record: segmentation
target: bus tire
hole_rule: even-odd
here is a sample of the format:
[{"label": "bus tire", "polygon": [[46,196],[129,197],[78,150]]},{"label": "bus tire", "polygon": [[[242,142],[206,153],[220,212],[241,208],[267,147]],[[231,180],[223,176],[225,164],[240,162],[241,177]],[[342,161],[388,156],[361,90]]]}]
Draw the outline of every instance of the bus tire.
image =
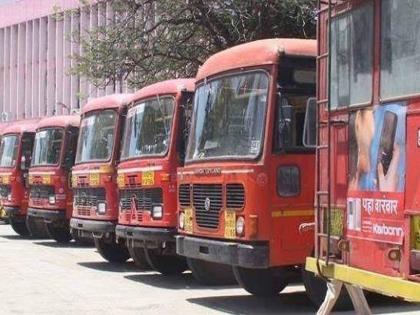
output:
[{"label": "bus tire", "polygon": [[64,224],[60,224],[60,225],[52,223],[48,223],[46,224],[48,232],[52,239],[61,244],[65,244],[70,242],[72,239],[72,235],[71,235],[69,226]]},{"label": "bus tire", "polygon": [[187,264],[192,273],[193,277],[201,284],[214,286],[219,285],[232,285],[237,283],[233,274],[232,268],[230,265],[220,264],[192,258],[187,258]]},{"label": "bus tire", "polygon": [[27,215],[26,220],[26,225],[31,237],[39,239],[43,239],[50,238],[46,225],[43,219],[38,219]]},{"label": "bus tire", "polygon": [[[309,298],[316,308],[319,308],[324,301],[327,290],[327,286],[325,280],[317,276],[313,273],[302,269],[302,278],[305,289],[307,294]],[[353,310],[353,305],[349,295],[343,286],[340,296],[336,303],[335,302],[334,310],[339,311],[344,311]]]},{"label": "bus tire", "polygon": [[117,243],[112,240],[109,242],[102,238],[94,238],[95,246],[101,256],[106,260],[113,263],[123,263],[127,261],[130,257],[127,247],[121,243]]},{"label": "bus tire", "polygon": [[30,235],[30,233],[26,225],[26,222],[15,218],[14,217],[10,217],[9,220],[11,226],[14,231],[19,235],[23,237],[29,237]]},{"label": "bus tire", "polygon": [[162,274],[167,275],[182,274],[188,267],[184,257],[179,256],[175,254],[171,255],[167,255],[159,254],[156,250],[144,248],[145,256],[149,265],[156,271]]},{"label": "bus tire", "polygon": [[278,271],[271,268],[263,269],[252,269],[235,266],[233,268],[235,277],[240,286],[248,292],[256,296],[264,297],[275,296],[285,289],[288,284],[287,276],[287,272]]},{"label": "bus tire", "polygon": [[143,247],[135,247],[131,244],[127,245],[128,251],[136,266],[141,269],[149,269],[150,267],[145,254],[145,251]]}]

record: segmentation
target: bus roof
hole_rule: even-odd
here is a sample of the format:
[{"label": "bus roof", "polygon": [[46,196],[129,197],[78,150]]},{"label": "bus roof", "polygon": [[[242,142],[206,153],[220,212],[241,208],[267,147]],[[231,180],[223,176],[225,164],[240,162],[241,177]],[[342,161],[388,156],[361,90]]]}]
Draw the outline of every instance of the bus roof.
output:
[{"label": "bus roof", "polygon": [[38,124],[40,120],[39,118],[32,118],[34,119],[29,119],[21,120],[10,122],[10,123],[4,130],[2,134],[4,135],[7,134],[22,134],[26,132],[30,132],[35,133]]},{"label": "bus roof", "polygon": [[0,125],[0,135],[2,135],[4,131],[10,124],[9,122],[1,122]]},{"label": "bus roof", "polygon": [[133,94],[114,94],[112,95],[104,96],[90,100],[82,109],[82,114],[85,114],[89,112],[97,110],[114,109],[120,109],[126,106],[131,102]]},{"label": "bus roof", "polygon": [[195,84],[195,79],[187,78],[180,78],[182,79],[177,79],[162,81],[145,87],[137,91],[134,95],[133,100],[135,101],[151,97],[158,95],[171,94],[176,94],[184,90],[190,92],[194,92]]},{"label": "bus roof", "polygon": [[61,127],[65,128],[69,126],[78,127],[79,127],[80,123],[80,116],[79,114],[76,114],[72,115],[64,115],[49,117],[43,119],[39,121],[37,128],[38,129],[50,127]]},{"label": "bus roof", "polygon": [[208,58],[198,71],[196,78],[196,82],[213,75],[236,69],[274,64],[278,63],[281,55],[316,57],[317,52],[316,49],[317,45],[316,40],[298,39],[284,39],[277,38],[273,39],[267,39],[255,41],[239,45],[225,50],[215,54]]}]

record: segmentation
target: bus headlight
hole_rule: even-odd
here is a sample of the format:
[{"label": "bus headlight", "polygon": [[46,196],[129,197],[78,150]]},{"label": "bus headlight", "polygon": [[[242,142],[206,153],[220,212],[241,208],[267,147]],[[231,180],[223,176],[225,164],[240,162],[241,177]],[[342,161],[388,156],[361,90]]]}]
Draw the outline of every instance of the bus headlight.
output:
[{"label": "bus headlight", "polygon": [[239,216],[236,221],[236,234],[240,236],[244,234],[245,225],[245,221],[244,217],[240,216]]},{"label": "bus headlight", "polygon": [[97,212],[100,214],[105,214],[106,212],[106,204],[103,202],[99,202],[97,205]]},{"label": "bus headlight", "polygon": [[163,216],[163,207],[160,205],[156,205],[152,207],[152,217],[155,219],[161,219]]},{"label": "bus headlight", "polygon": [[55,204],[56,203],[56,199],[55,195],[49,195],[48,200],[49,200],[49,204]]},{"label": "bus headlight", "polygon": [[182,231],[184,229],[185,225],[185,216],[184,212],[181,212],[179,215],[179,227]]},{"label": "bus headlight", "polygon": [[12,200],[12,195],[10,192],[7,196],[7,200],[10,201]]}]

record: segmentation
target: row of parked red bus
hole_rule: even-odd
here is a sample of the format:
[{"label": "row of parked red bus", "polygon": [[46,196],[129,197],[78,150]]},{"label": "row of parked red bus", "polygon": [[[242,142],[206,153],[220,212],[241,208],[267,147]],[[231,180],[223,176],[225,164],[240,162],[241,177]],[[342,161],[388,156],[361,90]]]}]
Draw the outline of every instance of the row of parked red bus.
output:
[{"label": "row of parked red bus", "polygon": [[[124,262],[131,257],[141,267],[149,266],[164,274],[180,273],[189,268],[198,280],[207,284],[229,283],[236,280],[248,291],[257,295],[276,295],[300,273],[306,257],[313,252],[314,237],[312,232],[302,232],[299,227],[314,221],[313,203],[315,167],[314,150],[304,147],[303,132],[307,102],[316,92],[316,42],[312,40],[284,39],[267,39],[238,46],[211,56],[199,70],[195,79],[180,79],[158,82],[129,95],[112,95],[91,100],[81,109],[81,115],[60,116],[9,123],[1,132],[0,161],[0,193],[2,206],[14,230],[21,235],[43,236],[47,233],[58,242],[78,241],[85,242],[92,238],[99,253],[109,262]],[[318,290],[325,291],[324,281],[320,280]]]},{"label": "row of parked red bus", "polygon": [[[318,49],[315,41],[295,39],[267,39],[240,45],[213,55],[202,66],[194,79],[180,79],[161,82],[143,88],[132,95],[116,95],[95,99],[82,108],[81,118],[57,117],[12,123],[3,129],[0,150],[0,192],[2,204],[14,229],[19,233],[42,234],[43,222],[49,234],[58,242],[93,239],[98,252],[109,262],[124,262],[131,256],[140,267],[150,266],[163,274],[180,273],[189,268],[196,279],[208,285],[236,281],[249,292],[259,296],[278,295],[300,272],[309,297],[317,306],[323,301],[326,291],[325,278],[334,278],[375,291],[420,302],[418,281],[419,265],[417,191],[418,173],[414,167],[420,136],[415,81],[405,90],[390,83],[394,74],[392,65],[406,55],[393,55],[393,48],[401,44],[396,38],[376,35],[372,30],[382,25],[382,33],[398,26],[391,14],[380,17],[393,8],[409,13],[408,4],[392,0],[319,2]],[[380,56],[381,46],[390,54]],[[368,44],[359,47],[364,35]],[[412,172],[406,172],[406,166],[412,166]],[[413,185],[405,190],[407,180]]]}]

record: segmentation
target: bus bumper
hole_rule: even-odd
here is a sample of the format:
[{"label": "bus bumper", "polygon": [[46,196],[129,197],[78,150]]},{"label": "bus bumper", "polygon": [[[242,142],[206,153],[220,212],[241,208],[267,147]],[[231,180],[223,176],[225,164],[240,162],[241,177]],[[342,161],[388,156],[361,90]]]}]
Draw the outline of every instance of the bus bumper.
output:
[{"label": "bus bumper", "polygon": [[3,206],[4,211],[7,217],[15,216],[19,216],[20,214],[20,209],[19,207]]},{"label": "bus bumper", "polygon": [[325,261],[321,260],[317,264],[317,259],[309,256],[306,260],[306,270],[319,275],[319,269],[324,277],[335,279],[346,283],[360,287],[366,290],[376,292],[381,294],[404,299],[413,302],[420,302],[420,284],[416,282],[402,279],[402,278],[388,276],[356,268],[341,264],[331,262],[326,266]]},{"label": "bus bumper", "polygon": [[42,219],[48,223],[56,222],[61,221],[59,222],[66,221],[66,214],[65,210],[50,210],[44,209],[28,208],[28,214],[26,215]]},{"label": "bus bumper", "polygon": [[132,239],[137,241],[148,242],[166,242],[175,241],[176,229],[174,228],[156,228],[144,227],[121,225],[117,225],[115,230],[117,237],[128,239]]},{"label": "bus bumper", "polygon": [[177,254],[190,258],[199,259],[212,262],[254,269],[259,268],[264,269],[269,267],[269,249],[268,244],[252,244],[213,240],[199,238],[181,235],[177,235],[176,238],[176,246]]},{"label": "bus bumper", "polygon": [[[116,224],[111,221],[104,221],[90,220],[75,218],[70,219],[70,226],[72,230],[85,232],[92,233],[94,237],[101,237],[105,235],[114,234],[115,232],[115,228]],[[83,232],[80,236],[85,236]]]}]

